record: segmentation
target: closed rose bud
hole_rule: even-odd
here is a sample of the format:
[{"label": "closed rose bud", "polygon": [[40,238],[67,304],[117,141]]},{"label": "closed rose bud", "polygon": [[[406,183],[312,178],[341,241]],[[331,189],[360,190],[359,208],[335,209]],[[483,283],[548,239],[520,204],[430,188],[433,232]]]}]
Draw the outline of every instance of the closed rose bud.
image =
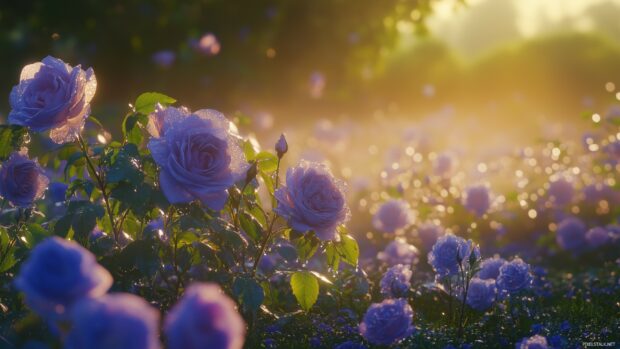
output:
[{"label": "closed rose bud", "polygon": [[284,134],[281,134],[281,135],[277,142],[276,143],[275,148],[278,158],[282,158],[284,154],[288,151],[288,145]]}]

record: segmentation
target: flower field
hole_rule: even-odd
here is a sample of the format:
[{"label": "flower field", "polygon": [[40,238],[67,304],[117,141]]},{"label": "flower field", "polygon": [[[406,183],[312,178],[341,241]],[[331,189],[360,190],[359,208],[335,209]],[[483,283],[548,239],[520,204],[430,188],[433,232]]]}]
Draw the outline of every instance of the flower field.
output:
[{"label": "flower field", "polygon": [[[455,151],[438,151],[426,123],[407,128],[397,122],[368,125],[319,122],[314,130],[294,129],[270,143],[259,142],[243,119],[210,109],[191,110],[173,98],[157,92],[142,93],[126,110],[120,139],[113,139],[89,110],[97,89],[96,69],[84,69],[51,56],[24,67],[11,93],[8,123],[0,127],[0,195],[2,202],[0,234],[0,348],[125,348],[130,349],[243,348],[578,348],[590,345],[613,347],[620,341],[620,242],[618,174],[620,167],[618,113],[613,109],[592,114],[592,130],[583,137],[569,135],[474,158]],[[371,136],[377,129],[395,136],[383,143]],[[366,164],[360,158],[383,158]],[[306,147],[323,151],[306,152]]]}]

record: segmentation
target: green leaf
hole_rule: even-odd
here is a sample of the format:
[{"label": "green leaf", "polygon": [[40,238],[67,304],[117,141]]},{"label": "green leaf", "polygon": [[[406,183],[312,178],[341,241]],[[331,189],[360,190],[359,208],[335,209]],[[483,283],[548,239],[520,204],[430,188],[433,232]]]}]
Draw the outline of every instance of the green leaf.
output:
[{"label": "green leaf", "polygon": [[128,114],[125,118],[122,123],[122,131],[125,138],[127,142],[135,144],[141,144],[144,137],[140,126],[144,126],[147,124],[148,120],[147,116],[143,114]]},{"label": "green leaf", "polygon": [[317,278],[312,273],[304,271],[299,271],[292,274],[290,282],[293,293],[303,310],[309,311],[316,301],[319,293],[319,284]]},{"label": "green leaf", "polygon": [[143,179],[143,175],[140,169],[140,156],[138,148],[135,144],[129,143],[124,146],[118,153],[106,174],[106,181],[109,183],[116,183],[122,181],[127,181],[134,184],[140,183]]},{"label": "green leaf", "polygon": [[77,200],[73,201],[70,201],[67,208],[66,214],[57,221],[54,226],[54,234],[64,237],[67,237],[71,228],[73,229],[74,235],[81,242],[85,241],[97,223],[97,219],[101,219],[105,213],[103,207],[86,200]]},{"label": "green leaf", "polygon": [[300,238],[294,241],[300,259],[307,260],[313,256],[317,249],[321,241],[317,239],[313,233],[307,233]]},{"label": "green leaf", "polygon": [[256,157],[256,150],[255,150],[253,145],[249,140],[245,140],[243,144],[243,150],[245,157],[247,161],[251,161],[255,159]]},{"label": "green leaf", "polygon": [[257,311],[263,302],[265,297],[263,288],[254,279],[247,277],[237,277],[234,282],[232,288],[233,295],[238,299],[240,304],[247,310],[253,312]]},{"label": "green leaf", "polygon": [[358,261],[359,255],[359,247],[357,242],[352,236],[348,235],[341,235],[341,241],[336,243],[336,247],[344,261],[351,265],[356,266]]},{"label": "green leaf", "polygon": [[15,265],[16,261],[17,261],[14,254],[15,252],[15,247],[8,249],[8,246],[11,240],[8,232],[6,228],[0,226],[0,251],[6,251],[6,253],[0,256],[0,274],[8,270]]},{"label": "green leaf", "polygon": [[263,229],[260,223],[253,217],[245,211],[241,211],[239,215],[239,219],[241,227],[250,238],[254,241],[258,241],[262,235]]},{"label": "green leaf", "polygon": [[276,155],[265,151],[261,151],[263,152],[258,153],[255,158],[258,163],[258,167],[260,171],[265,172],[272,172],[276,171],[278,163],[278,159]]},{"label": "green leaf", "polygon": [[29,136],[26,128],[21,126],[13,125],[0,125],[0,161],[4,161],[9,157],[11,153],[21,148],[27,144],[29,140]]},{"label": "green leaf", "polygon": [[325,251],[328,266],[335,272],[337,272],[339,268],[340,260],[340,255],[336,248],[337,247],[331,242],[326,246]]},{"label": "green leaf", "polygon": [[154,111],[157,104],[161,104],[162,106],[166,106],[174,103],[177,101],[173,98],[160,93],[154,92],[147,92],[140,95],[136,100],[134,105],[136,112],[140,113],[144,115],[148,115]]}]

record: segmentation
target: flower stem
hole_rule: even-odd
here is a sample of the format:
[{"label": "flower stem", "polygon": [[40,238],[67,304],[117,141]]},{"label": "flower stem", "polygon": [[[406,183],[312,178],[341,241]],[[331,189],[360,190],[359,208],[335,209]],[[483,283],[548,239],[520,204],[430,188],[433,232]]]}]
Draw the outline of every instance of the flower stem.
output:
[{"label": "flower stem", "polygon": [[[274,224],[278,216],[274,212],[266,235],[261,244],[261,246],[255,257],[253,266],[252,271],[252,275],[255,276],[260,261],[272,236]],[[275,181],[274,186],[274,195],[272,199],[272,211],[276,204],[275,195],[275,190],[278,188],[279,182],[280,158],[278,158],[277,164]]]},{"label": "flower stem", "polygon": [[88,146],[84,141],[79,133],[76,138],[81,149],[84,154],[87,164],[90,170],[89,172],[93,175],[99,190],[101,191],[107,214],[108,215],[113,232],[115,240],[118,244],[120,234],[114,222],[113,213],[109,201],[109,197],[106,191],[105,183],[101,175],[95,168],[89,155],[88,150],[89,150]]},{"label": "flower stem", "polygon": [[463,322],[466,304],[466,302],[468,291],[470,279],[468,274],[461,265],[459,264],[461,271],[461,277],[463,286],[462,286],[464,291],[462,300],[461,305],[461,309],[459,319],[459,321],[458,338],[462,338],[463,332]]}]

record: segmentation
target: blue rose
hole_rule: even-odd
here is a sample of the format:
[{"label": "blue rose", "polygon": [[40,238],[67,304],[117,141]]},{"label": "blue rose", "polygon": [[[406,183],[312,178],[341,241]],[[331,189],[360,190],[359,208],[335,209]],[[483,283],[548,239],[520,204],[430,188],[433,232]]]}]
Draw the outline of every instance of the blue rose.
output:
[{"label": "blue rose", "polygon": [[527,338],[523,338],[520,342],[516,344],[515,348],[518,349],[546,349],[548,348],[548,344],[546,338],[542,336],[538,335],[534,335],[534,336]]},{"label": "blue rose", "polygon": [[406,299],[387,299],[380,303],[374,303],[368,309],[359,327],[360,333],[368,342],[378,345],[392,345],[411,335],[415,331],[412,325],[413,317],[413,311]]},{"label": "blue rose", "polygon": [[499,275],[499,271],[501,267],[506,263],[506,260],[498,257],[488,258],[482,261],[480,265],[480,269],[476,276],[481,279],[496,279]]},{"label": "blue rose", "polygon": [[201,348],[224,349],[241,349],[244,343],[245,325],[236,308],[236,304],[222,292],[218,285],[212,284],[204,284],[198,283],[190,286],[180,301],[174,306],[165,319],[164,329],[169,349],[196,349]]},{"label": "blue rose", "polygon": [[16,287],[25,294],[26,302],[35,312],[44,317],[54,319],[64,316],[68,308],[77,301],[89,297],[97,297],[105,294],[112,284],[112,278],[108,271],[98,264],[93,254],[76,243],[56,237],[52,237],[45,240],[36,246],[31,252],[30,256],[23,264],[15,282]]},{"label": "blue rose", "polygon": [[406,297],[408,291],[411,286],[411,282],[412,272],[409,266],[407,265],[398,264],[389,268],[383,276],[380,282],[381,293],[388,298],[393,298]]},{"label": "blue rose", "polygon": [[459,271],[461,266],[468,264],[468,259],[471,253],[476,251],[472,247],[472,242],[456,236],[452,234],[448,234],[439,238],[428,255],[428,261],[438,275],[441,276],[456,275]]},{"label": "blue rose", "polygon": [[478,216],[482,216],[489,210],[491,202],[489,190],[486,186],[480,185],[478,186],[474,186],[467,189],[466,194],[464,205],[470,211],[474,213]]},{"label": "blue rose", "polygon": [[90,103],[95,93],[97,84],[93,69],[84,70],[79,66],[73,67],[54,57],[48,56],[40,62],[25,66],[21,72],[20,83],[12,89],[9,100],[11,108],[8,118],[10,124],[25,126],[36,132],[42,132],[50,130],[50,138],[57,143],[61,143],[73,140],[81,130],[90,112]]},{"label": "blue rose", "polygon": [[466,301],[469,306],[476,310],[480,311],[484,311],[491,307],[496,297],[496,293],[497,293],[495,280],[491,279],[484,280],[479,278],[473,278],[470,282]]},{"label": "blue rose", "polygon": [[296,167],[287,170],[286,186],[275,191],[278,206],[273,210],[288,221],[291,228],[301,232],[314,231],[320,240],[332,240],[336,238],[336,230],[338,226],[348,220],[350,214],[347,206],[343,189],[344,184],[340,181],[336,180],[325,165],[303,161]]},{"label": "blue rose", "polygon": [[587,242],[585,237],[586,231],[585,224],[577,218],[570,217],[565,219],[557,226],[556,236],[556,240],[558,244],[562,249],[575,252],[583,249]]},{"label": "blue rose", "polygon": [[395,199],[391,199],[382,204],[373,217],[372,223],[375,228],[384,233],[394,233],[406,228],[413,223],[414,215],[408,203],[402,200]]},{"label": "blue rose", "polygon": [[220,113],[213,110],[201,110],[191,113],[185,108],[169,107],[165,109],[160,108],[150,116],[148,129],[152,136],[147,146],[160,169],[159,179],[162,191],[170,202],[174,204],[199,200],[210,209],[218,211],[224,207],[228,197],[227,189],[236,182],[244,178],[248,166],[234,133],[235,127]]},{"label": "blue rose", "polygon": [[70,320],[72,327],[66,338],[65,349],[81,349],[85,348],[94,349],[120,348],[127,349],[157,349],[161,347],[159,341],[159,312],[143,299],[135,295],[119,293],[106,295],[100,298],[83,300],[75,304],[70,311]]},{"label": "blue rose", "polygon": [[497,279],[497,284],[500,289],[510,293],[519,291],[529,287],[532,282],[532,278],[529,265],[519,258],[516,258],[511,261],[504,264],[500,269],[500,273]]},{"label": "blue rose", "polygon": [[4,162],[0,168],[0,196],[15,206],[20,207],[28,207],[32,205],[34,201],[42,197],[49,182],[49,180],[45,175],[43,170],[35,160],[31,160],[24,154],[16,152],[11,154],[8,160]]},{"label": "blue rose", "polygon": [[384,250],[378,253],[377,258],[391,266],[399,264],[410,265],[418,263],[419,250],[413,245],[409,244],[404,240],[399,237],[388,244]]}]

